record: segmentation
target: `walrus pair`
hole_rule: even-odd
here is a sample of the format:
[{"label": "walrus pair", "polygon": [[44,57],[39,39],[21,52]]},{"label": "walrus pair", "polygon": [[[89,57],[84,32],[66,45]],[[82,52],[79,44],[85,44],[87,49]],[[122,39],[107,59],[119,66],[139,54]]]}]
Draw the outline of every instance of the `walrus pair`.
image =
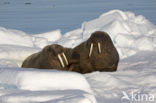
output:
[{"label": "walrus pair", "polygon": [[84,42],[72,49],[70,48],[65,48],[59,45],[55,44],[49,45],[43,48],[44,49],[40,52],[33,54],[30,56],[23,62],[22,67],[27,68],[32,68],[47,69],[51,69],[66,70],[73,71],[81,73],[89,73],[95,71],[107,71],[112,72],[117,70],[117,68],[119,60],[119,56],[117,51],[113,44],[112,40],[106,32],[98,31],[96,32],[94,32],[88,40]]},{"label": "walrus pair", "polygon": [[31,68],[46,69],[50,69],[67,70],[73,70],[79,72],[76,69],[76,68],[73,69],[74,64],[78,62],[77,60],[76,62],[76,58],[74,62],[74,55],[72,58],[71,55],[72,49],[70,48],[65,48],[60,45],[56,44],[51,44],[53,45],[49,45],[43,48],[42,51],[38,52],[39,53],[35,53],[31,55],[25,59],[22,65],[23,68]]}]

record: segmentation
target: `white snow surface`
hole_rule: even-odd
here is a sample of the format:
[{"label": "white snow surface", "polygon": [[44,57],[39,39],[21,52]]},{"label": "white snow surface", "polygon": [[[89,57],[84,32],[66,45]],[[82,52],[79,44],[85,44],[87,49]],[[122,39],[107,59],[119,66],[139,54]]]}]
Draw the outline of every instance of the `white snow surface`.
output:
[{"label": "white snow surface", "polygon": [[[22,103],[24,102],[29,103],[29,102],[33,103],[42,102],[46,102],[50,101],[50,103],[60,103],[58,102],[63,101],[66,103],[72,103],[74,102],[76,98],[78,103],[88,103],[96,103],[96,100],[91,89],[90,90],[90,86],[86,80],[83,75],[79,74],[78,73],[52,70],[51,71],[45,70],[24,69],[20,68],[9,68],[1,67],[0,70],[1,73],[0,78],[1,83],[0,84],[1,89],[0,90],[0,101],[3,103]],[[9,92],[13,92],[13,94],[11,96]],[[5,92],[2,90],[6,90]],[[16,92],[14,91],[17,90]]]},{"label": "white snow surface", "polygon": [[[151,94],[155,97],[155,101],[152,102],[155,103],[156,99],[156,59],[156,26],[147,20],[144,16],[140,15],[136,16],[134,13],[129,11],[125,12],[118,10],[112,10],[108,12],[103,14],[94,20],[83,22],[81,28],[74,30],[62,35],[60,30],[51,31],[46,33],[30,35],[21,31],[17,30],[12,30],[0,27],[0,103],[97,103],[120,103],[124,102],[121,99],[123,95],[123,91],[129,95],[132,93],[130,92],[146,94]],[[64,71],[50,70],[29,69],[21,68],[20,67],[24,59],[31,54],[40,51],[45,45],[56,43],[64,46],[73,48],[82,42],[88,39],[93,31],[103,31],[107,32],[110,36],[120,55],[120,60],[117,72],[98,72],[89,73],[84,75],[77,73]],[[149,103],[145,100],[139,103]],[[130,103],[133,101],[125,101]]]}]

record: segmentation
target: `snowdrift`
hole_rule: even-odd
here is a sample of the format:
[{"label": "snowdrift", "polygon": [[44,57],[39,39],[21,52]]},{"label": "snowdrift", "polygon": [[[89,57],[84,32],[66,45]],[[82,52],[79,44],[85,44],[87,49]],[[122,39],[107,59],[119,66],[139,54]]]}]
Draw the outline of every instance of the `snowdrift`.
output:
[{"label": "snowdrift", "polygon": [[[18,30],[13,30],[0,27],[0,102],[5,103],[15,103],[19,102],[30,103],[36,103],[40,102],[53,103],[96,103],[96,99],[100,103],[107,102],[105,103],[112,102],[121,103],[122,91],[126,91],[129,95],[131,91],[139,92],[143,93],[152,94],[156,97],[155,91],[156,75],[156,65],[154,62],[156,59],[156,26],[151,23],[144,17],[140,15],[138,16],[131,12],[125,12],[118,10],[113,10],[103,14],[97,18],[93,20],[82,23],[82,27],[62,35],[60,30],[52,31],[46,33],[30,35]],[[55,43],[60,44],[64,46],[73,48],[90,37],[91,33],[98,30],[107,32],[110,36],[119,53],[121,60],[119,64],[118,71],[114,73],[107,73],[96,72],[84,75],[79,74],[77,73],[61,71],[51,70],[26,69],[20,68],[22,62],[26,57],[35,52],[39,51],[46,45]]]},{"label": "snowdrift", "polygon": [[135,16],[135,14],[131,12],[125,12],[118,10],[112,10],[112,11],[102,14],[100,17],[90,21],[82,23],[82,24],[81,28],[74,30],[65,34],[58,42],[60,44],[69,47],[74,47],[83,41],[89,38],[92,32],[93,33],[94,31],[98,31],[98,30],[107,32],[110,36],[118,50],[120,57],[120,58],[124,58],[133,55],[139,51],[145,50],[149,50],[150,51],[155,50],[156,46],[156,26],[151,23],[144,17],[140,15],[139,16]]},{"label": "snowdrift", "polygon": [[[96,103],[96,101],[92,91],[90,88],[90,86],[86,80],[83,75],[77,73],[71,72],[60,71],[52,70],[51,71],[45,70],[24,69],[20,68],[10,68],[0,67],[0,95],[0,99],[1,103],[14,103],[21,102],[28,103],[33,102],[38,103],[36,102],[51,101],[52,103],[56,103],[62,101],[62,99],[67,102],[64,103],[72,103],[76,100],[79,103]],[[6,90],[6,93],[2,91],[1,90]],[[36,95],[37,97],[39,99],[36,99]],[[8,91],[9,95],[7,93]]]},{"label": "snowdrift", "polygon": [[[109,103],[138,103],[136,102],[143,103],[155,103],[156,99],[156,88],[155,90],[156,84],[156,80],[154,79],[156,76],[156,62],[155,64],[156,56],[156,52],[150,51],[152,52],[146,51],[143,52],[139,52],[136,54],[128,58],[122,59],[119,64],[118,71],[114,73],[102,72],[96,72],[89,74],[87,74],[85,75],[92,88],[95,93],[96,98],[99,103],[104,103],[102,102]],[[147,99],[146,101],[146,98],[143,98],[144,100],[138,99],[136,95],[136,101],[132,99],[132,92],[134,96],[135,95],[147,94],[147,96],[152,95],[154,98],[154,100],[150,101]],[[123,94],[124,91],[130,99],[130,100],[125,99],[121,100],[124,95]]]},{"label": "snowdrift", "polygon": [[60,30],[57,30],[46,33],[38,34],[32,36],[29,34],[27,34],[21,31],[17,30],[8,29],[1,27],[0,28],[0,44],[15,45],[21,46],[32,47],[37,47],[41,48],[48,44],[48,43],[52,43],[52,42],[57,40],[61,38],[62,35],[61,34]]}]

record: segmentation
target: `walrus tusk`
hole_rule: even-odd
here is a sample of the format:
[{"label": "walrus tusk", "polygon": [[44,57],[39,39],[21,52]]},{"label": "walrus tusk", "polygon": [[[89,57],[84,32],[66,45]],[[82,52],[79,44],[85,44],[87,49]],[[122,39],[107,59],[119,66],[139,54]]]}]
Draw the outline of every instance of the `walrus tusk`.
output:
[{"label": "walrus tusk", "polygon": [[93,48],[93,44],[92,42],[90,47],[89,54],[89,58],[91,56]]},{"label": "walrus tusk", "polygon": [[64,51],[62,54],[64,58],[67,65],[69,64],[65,54],[64,55]]},{"label": "walrus tusk", "polygon": [[62,67],[64,68],[64,64],[60,54],[58,54],[58,58],[60,62]]},{"label": "walrus tusk", "polygon": [[98,41],[98,49],[100,55],[101,52],[101,45]]}]

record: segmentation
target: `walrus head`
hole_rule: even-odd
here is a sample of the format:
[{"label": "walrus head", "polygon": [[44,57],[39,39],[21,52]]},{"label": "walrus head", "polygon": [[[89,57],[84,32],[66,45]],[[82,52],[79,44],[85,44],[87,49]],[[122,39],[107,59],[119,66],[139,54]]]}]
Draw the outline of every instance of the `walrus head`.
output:
[{"label": "walrus head", "polygon": [[[46,46],[43,50],[46,54],[47,52],[49,56],[49,58],[52,57],[51,59],[54,60],[58,60],[62,68],[66,67],[66,65],[67,67],[69,63],[67,58],[65,54],[65,51],[64,47],[60,46],[62,45],[55,44],[50,45]],[[53,64],[54,65],[57,63]]]},{"label": "walrus head", "polygon": [[88,54],[90,58],[94,49],[95,50],[96,48],[97,53],[100,54],[103,52],[106,52],[104,51],[108,48],[106,47],[112,45],[113,47],[113,44],[110,37],[109,36],[106,32],[99,31],[95,31],[97,32],[92,33],[91,37],[87,40],[87,47],[89,47],[89,54]]}]

